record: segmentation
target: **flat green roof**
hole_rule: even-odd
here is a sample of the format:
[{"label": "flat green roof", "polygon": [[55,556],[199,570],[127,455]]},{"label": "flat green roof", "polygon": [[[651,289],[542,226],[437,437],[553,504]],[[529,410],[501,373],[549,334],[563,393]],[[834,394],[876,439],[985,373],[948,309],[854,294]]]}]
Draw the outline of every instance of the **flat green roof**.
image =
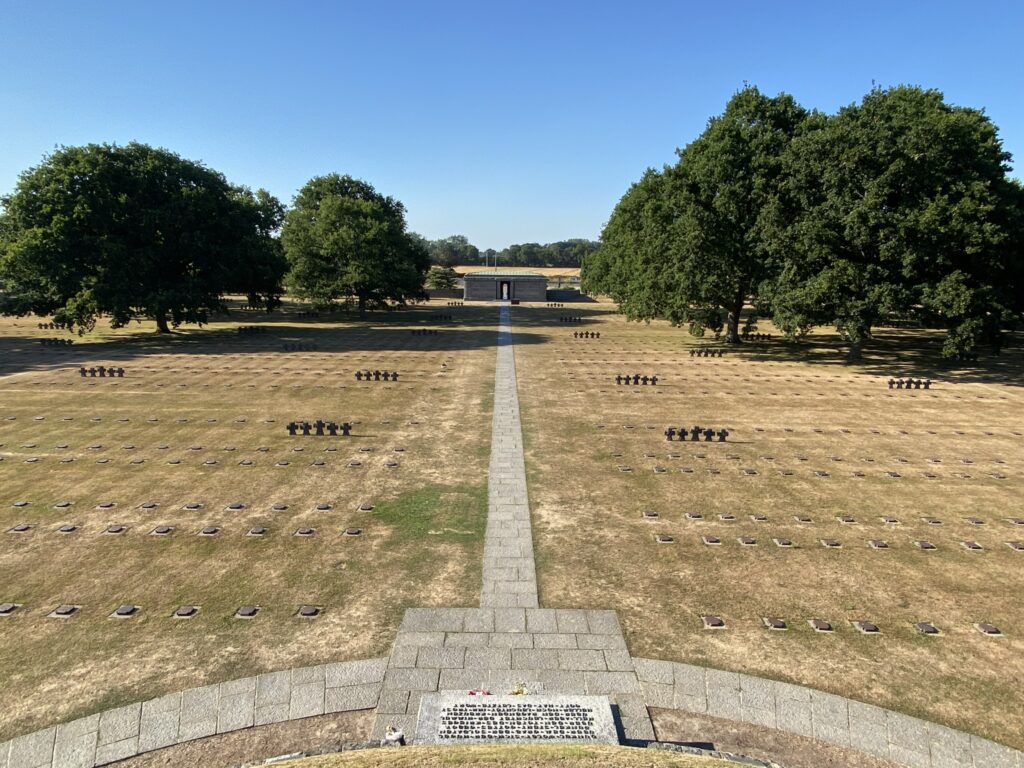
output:
[{"label": "flat green roof", "polygon": [[463,277],[530,277],[547,279],[542,274],[525,270],[483,270],[467,273]]}]

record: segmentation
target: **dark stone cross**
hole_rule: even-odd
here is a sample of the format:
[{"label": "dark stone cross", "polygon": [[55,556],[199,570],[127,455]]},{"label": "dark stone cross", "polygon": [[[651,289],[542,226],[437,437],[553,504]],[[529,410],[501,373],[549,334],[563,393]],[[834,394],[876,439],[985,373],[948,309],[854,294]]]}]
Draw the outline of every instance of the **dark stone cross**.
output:
[{"label": "dark stone cross", "polygon": [[106,377],[106,371],[105,367],[101,366],[97,368],[98,372],[99,377]]},{"label": "dark stone cross", "polygon": [[350,430],[351,432],[352,425],[346,422],[339,425],[342,431],[342,435],[346,437],[350,435]]},{"label": "dark stone cross", "polygon": [[651,375],[650,380],[651,385],[656,385],[658,380],[658,376],[652,376]]},{"label": "dark stone cross", "polygon": [[314,425],[316,430],[315,434],[318,436],[324,436],[324,429],[325,423],[321,419],[317,419]]},{"label": "dark stone cross", "polygon": [[622,379],[621,375],[616,375],[616,383],[617,385],[621,385],[622,381]]},{"label": "dark stone cross", "polygon": [[703,431],[703,433],[705,438],[705,442],[712,442],[715,433],[713,429],[709,428]]},{"label": "dark stone cross", "polygon": [[633,379],[633,384],[635,385],[639,385],[640,379],[640,375],[638,374],[634,374]]},{"label": "dark stone cross", "polygon": [[376,369],[373,373],[373,377],[374,381],[380,381],[381,379],[381,371],[377,370]]},{"label": "dark stone cross", "polygon": [[333,422],[327,422],[326,426],[329,435],[333,437],[337,435],[337,424]]},{"label": "dark stone cross", "polygon": [[390,379],[390,372],[386,370],[382,372],[382,377],[383,381],[389,381]]},{"label": "dark stone cross", "polygon": [[290,436],[296,436],[298,426],[295,422],[291,422],[287,424],[287,429]]},{"label": "dark stone cross", "polygon": [[671,442],[676,433],[676,429],[669,427],[663,432],[666,436],[667,440]]},{"label": "dark stone cross", "polygon": [[392,381],[398,382],[399,375],[398,372],[392,372]]},{"label": "dark stone cross", "polygon": [[355,377],[357,381],[361,381],[362,379],[362,374],[359,370],[355,373]]},{"label": "dark stone cross", "polygon": [[729,433],[727,429],[721,429],[717,434],[719,442],[725,442],[727,437]]},{"label": "dark stone cross", "polygon": [[300,426],[301,426],[303,436],[309,436],[310,434],[311,425],[307,422],[302,422]]},{"label": "dark stone cross", "polygon": [[643,375],[640,379],[643,385],[647,385],[649,381],[649,377],[647,375]]},{"label": "dark stone cross", "polygon": [[694,442],[699,442],[699,438],[702,431],[701,427],[695,425],[690,431],[691,435],[691,440]]}]

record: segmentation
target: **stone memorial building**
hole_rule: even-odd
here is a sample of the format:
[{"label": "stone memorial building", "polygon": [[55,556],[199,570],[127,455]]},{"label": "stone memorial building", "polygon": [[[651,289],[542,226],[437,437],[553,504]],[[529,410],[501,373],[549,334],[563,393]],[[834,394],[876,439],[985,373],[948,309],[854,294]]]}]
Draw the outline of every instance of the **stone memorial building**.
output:
[{"label": "stone memorial building", "polygon": [[486,270],[465,274],[464,279],[464,301],[519,301],[542,302],[547,300],[547,278],[541,274],[520,270]]}]

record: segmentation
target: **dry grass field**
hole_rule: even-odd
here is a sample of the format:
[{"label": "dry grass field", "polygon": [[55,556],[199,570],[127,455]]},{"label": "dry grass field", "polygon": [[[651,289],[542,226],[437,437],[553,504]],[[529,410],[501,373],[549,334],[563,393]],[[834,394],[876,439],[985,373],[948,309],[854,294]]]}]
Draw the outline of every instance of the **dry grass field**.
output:
[{"label": "dry grass field", "polygon": [[519,270],[533,272],[544,275],[550,279],[562,277],[566,279],[580,276],[580,268],[564,267],[503,267],[500,263],[497,267],[458,266],[454,268],[459,275],[463,275],[474,272],[485,271],[496,269],[500,270],[504,269]]},{"label": "dry grass field", "polygon": [[313,757],[281,764],[288,768],[410,768],[434,768],[442,766],[472,766],[476,768],[586,768],[597,765],[613,768],[722,768],[735,764],[708,757],[695,756],[659,750],[604,746],[521,745],[515,746],[431,747],[409,747],[398,749],[376,749]]},{"label": "dry grass field", "polygon": [[[303,317],[295,306],[271,315],[237,310],[209,326],[159,338],[148,324],[115,332],[101,328],[68,347],[42,347],[39,338],[67,338],[66,332],[37,329],[38,318],[0,319],[0,601],[22,605],[10,616],[0,616],[0,739],[131,700],[252,673],[320,662],[381,655],[388,652],[404,607],[429,605],[474,605],[479,597],[497,314],[492,308],[448,308],[441,302],[359,320]],[[288,436],[288,421],[320,419],[355,422],[351,437]],[[399,382],[356,382],[355,370],[398,370]],[[78,367],[123,366],[124,378],[80,377]],[[69,619],[47,617],[61,604],[82,606]],[[122,603],[140,606],[137,615],[121,619],[110,616]],[[183,604],[201,607],[192,619],[170,618]],[[323,609],[317,618],[299,618],[296,611],[307,603]],[[254,619],[233,618],[243,604],[261,607]],[[266,333],[240,336],[238,325],[260,325]],[[412,328],[438,329],[438,335],[412,335]],[[286,351],[285,344],[307,344],[308,351]],[[267,528],[263,536],[246,535],[253,526]],[[152,533],[159,526],[174,527],[167,536]],[[220,528],[214,536],[197,535],[209,526]],[[342,535],[349,526],[361,529],[361,536]],[[293,535],[304,527],[316,529],[312,536]],[[123,533],[105,533],[109,526],[124,526]]]},{"label": "dry grass field", "polygon": [[[835,337],[821,333],[795,349],[779,341],[752,342],[719,358],[690,358],[689,347],[717,345],[661,323],[629,324],[607,304],[571,309],[519,308],[513,313],[513,327],[527,335],[546,334],[547,343],[516,346],[516,356],[542,605],[617,609],[634,655],[702,664],[801,683],[962,728],[1024,748],[1024,554],[1007,544],[1024,540],[1024,489],[1024,368],[1019,341],[1001,356],[966,369],[940,366],[935,335],[922,331],[880,331],[860,365],[845,365]],[[728,428],[726,443],[667,442],[662,430],[669,426]],[[931,377],[930,390],[888,390],[891,375]],[[615,375],[630,373],[658,375],[657,386],[616,386]],[[942,634],[928,637],[914,629],[917,622],[932,622]],[[831,622],[833,632],[815,632],[807,622],[815,618]],[[763,617],[783,618],[787,631],[767,630]],[[722,617],[724,629],[704,629],[705,615]],[[986,637],[974,625],[993,623],[1003,635]],[[863,635],[852,623],[873,622],[881,632]],[[573,339],[580,330],[600,331],[601,339]],[[557,323],[567,313],[583,317],[581,323]],[[673,537],[672,543],[656,543],[659,533]],[[789,539],[793,547],[778,547],[773,539]],[[918,541],[931,541],[935,550],[919,549]]]}]

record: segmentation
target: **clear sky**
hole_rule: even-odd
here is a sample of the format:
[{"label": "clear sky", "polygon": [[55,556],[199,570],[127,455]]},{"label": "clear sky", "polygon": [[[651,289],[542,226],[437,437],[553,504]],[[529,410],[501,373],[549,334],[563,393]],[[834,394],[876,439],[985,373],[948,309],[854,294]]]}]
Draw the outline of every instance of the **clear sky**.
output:
[{"label": "clear sky", "polygon": [[789,92],[807,107],[830,111],[858,100],[873,86],[908,83],[941,89],[954,104],[984,108],[1000,128],[1006,150],[1024,155],[1024,2],[830,2],[747,1],[717,2],[544,1],[380,2],[133,0],[0,0],[0,194],[11,191],[19,173],[59,145],[136,140],[161,146],[222,171],[231,182],[266,188],[287,202],[309,177],[329,172],[351,173],[406,203],[410,228],[432,238],[461,233],[482,248],[598,235],[616,201],[647,167],[674,161],[674,149],[690,142],[746,80],[768,93]]}]

